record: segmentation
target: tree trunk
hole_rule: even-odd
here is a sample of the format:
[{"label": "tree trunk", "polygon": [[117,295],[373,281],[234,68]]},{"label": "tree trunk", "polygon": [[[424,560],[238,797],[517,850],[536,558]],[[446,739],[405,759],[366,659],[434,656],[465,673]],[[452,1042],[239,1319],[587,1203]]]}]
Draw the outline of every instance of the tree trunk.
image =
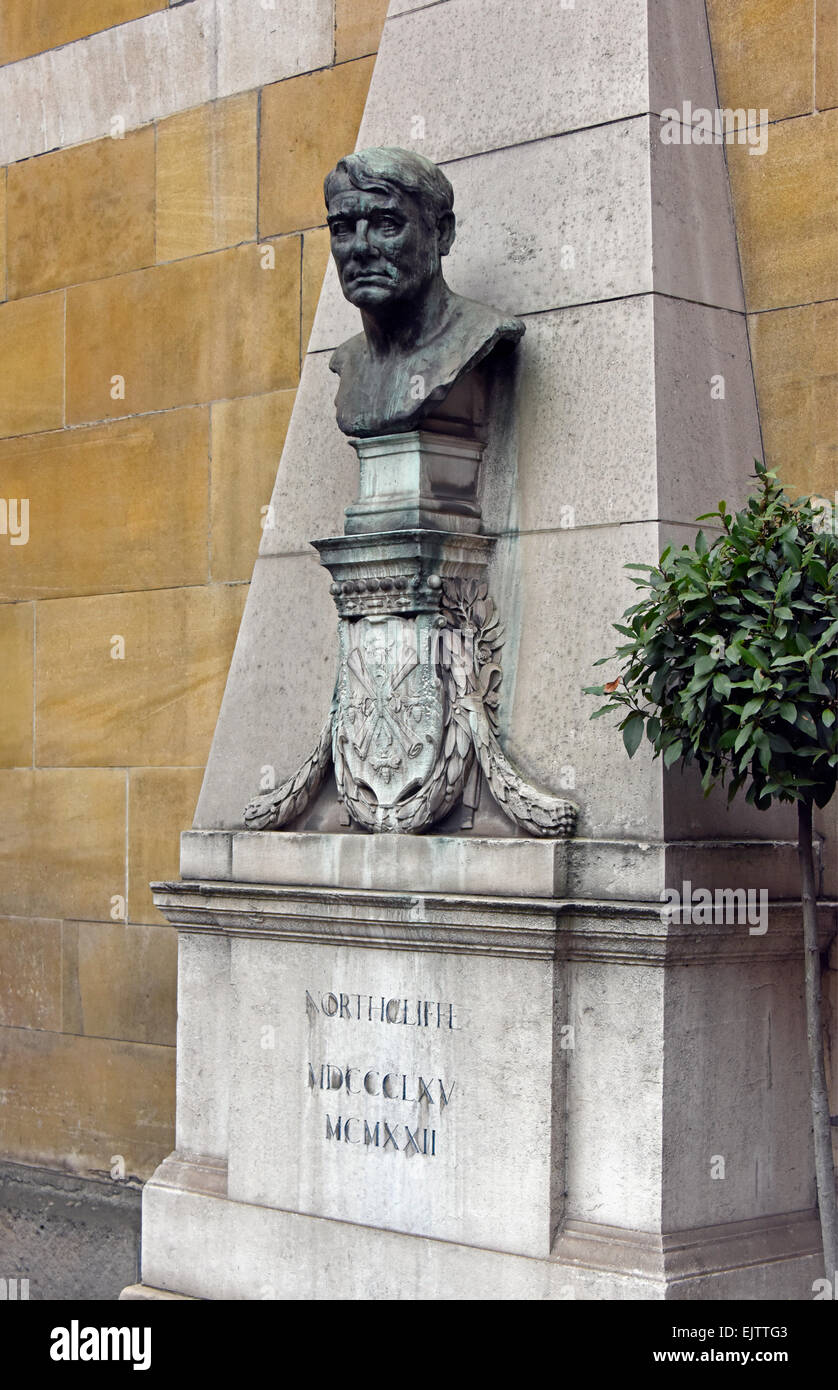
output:
[{"label": "tree trunk", "polygon": [[[823,1027],[821,1005],[821,970],[818,944],[817,913],[812,840],[812,804],[807,801],[798,801],[798,851],[801,879],[804,938],[806,1010],[816,1177],[826,1276],[829,1280],[838,1281],[838,1205],[832,1149],[829,1102],[825,1074]],[[838,1296],[838,1290],[833,1286],[833,1296]]]}]

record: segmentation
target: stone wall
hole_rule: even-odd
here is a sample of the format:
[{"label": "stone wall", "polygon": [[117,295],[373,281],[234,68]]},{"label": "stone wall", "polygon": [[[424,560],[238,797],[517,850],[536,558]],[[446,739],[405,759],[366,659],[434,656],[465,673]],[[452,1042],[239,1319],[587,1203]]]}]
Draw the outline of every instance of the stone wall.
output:
[{"label": "stone wall", "polygon": [[121,1154],[127,1176],[147,1177],[173,1144],[176,939],[153,909],[148,880],[177,872],[178,832],[191,821],[328,252],[321,192],[323,170],[355,142],[385,11],[383,0],[193,0],[172,7],[150,0],[6,0],[0,26],[0,277],[0,497],[0,610],[0,1076],[3,1158],[104,1177]]}]

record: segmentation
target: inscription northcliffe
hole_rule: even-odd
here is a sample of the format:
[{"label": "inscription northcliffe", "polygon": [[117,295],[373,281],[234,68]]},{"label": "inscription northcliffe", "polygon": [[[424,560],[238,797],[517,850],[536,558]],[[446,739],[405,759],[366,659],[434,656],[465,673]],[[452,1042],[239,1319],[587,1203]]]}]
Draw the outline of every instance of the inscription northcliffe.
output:
[{"label": "inscription northcliffe", "polygon": [[319,1001],[306,989],[306,1008],[327,1017],[359,1021],[381,1022],[431,1028],[435,1027],[456,1031],[458,1026],[455,1020],[454,1005],[447,1002],[424,1000],[414,1000],[338,992],[330,992],[322,995]]},{"label": "inscription northcliffe", "polygon": [[[387,1118],[380,1114],[325,1113],[325,1140],[353,1146],[437,1157],[439,1138],[437,1129],[430,1126],[450,1105],[456,1082],[442,1077],[427,1077],[396,1067],[371,1064],[338,1066],[330,1061],[308,1060],[306,1081],[310,1096],[330,1092],[337,1104],[340,1093],[356,1098],[351,1108],[366,1109],[366,1100],[387,1102]],[[331,991],[317,996],[305,990],[305,1006],[308,1015],[355,1022],[459,1031],[452,1002]],[[419,1107],[418,1112],[412,1108],[396,1122],[393,1106]]]}]

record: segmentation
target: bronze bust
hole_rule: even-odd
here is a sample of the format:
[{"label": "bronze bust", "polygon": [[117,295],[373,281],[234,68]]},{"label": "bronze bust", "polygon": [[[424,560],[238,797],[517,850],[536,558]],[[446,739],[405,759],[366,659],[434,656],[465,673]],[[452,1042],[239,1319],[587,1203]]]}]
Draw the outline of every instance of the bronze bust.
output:
[{"label": "bronze bust", "polygon": [[441,263],[456,237],[452,186],[442,170],[422,155],[396,148],[381,147],[345,156],[327,176],[324,184],[332,251],[345,298],[360,310],[364,329],[335,350],[329,365],[341,378],[336,401],[338,426],[347,435],[365,437],[414,430],[448,394],[452,387],[501,343],[515,344],[525,331],[522,321],[452,292],[443,278]]}]

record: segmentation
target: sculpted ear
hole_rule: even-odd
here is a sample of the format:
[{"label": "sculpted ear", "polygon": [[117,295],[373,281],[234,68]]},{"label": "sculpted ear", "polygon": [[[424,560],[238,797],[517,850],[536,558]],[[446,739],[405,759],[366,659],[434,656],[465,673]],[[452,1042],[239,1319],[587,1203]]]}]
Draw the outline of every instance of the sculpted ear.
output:
[{"label": "sculpted ear", "polygon": [[453,210],[442,214],[438,222],[439,253],[441,257],[448,254],[455,238],[456,232],[456,218]]}]

